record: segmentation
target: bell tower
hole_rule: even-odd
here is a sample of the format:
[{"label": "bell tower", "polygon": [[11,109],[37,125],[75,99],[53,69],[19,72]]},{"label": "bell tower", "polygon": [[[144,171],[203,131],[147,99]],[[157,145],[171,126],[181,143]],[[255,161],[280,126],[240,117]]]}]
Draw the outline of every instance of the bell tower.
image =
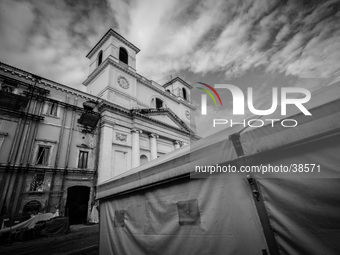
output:
[{"label": "bell tower", "polygon": [[87,78],[83,83],[87,88],[86,91],[89,93],[130,109],[135,106],[137,102],[136,98],[137,94],[136,83],[137,83],[136,74],[136,55],[140,50],[122,36],[113,30],[110,29],[89,52],[86,57],[89,59],[89,74]]}]

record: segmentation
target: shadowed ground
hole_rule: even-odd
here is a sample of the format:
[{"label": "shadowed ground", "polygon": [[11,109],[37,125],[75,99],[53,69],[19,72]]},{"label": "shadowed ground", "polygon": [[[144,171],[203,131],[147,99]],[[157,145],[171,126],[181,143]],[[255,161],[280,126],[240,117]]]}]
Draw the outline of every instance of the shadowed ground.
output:
[{"label": "shadowed ground", "polygon": [[27,255],[31,254],[38,255],[66,255],[77,254],[98,255],[99,253],[98,247],[99,241],[99,231],[98,224],[94,225],[71,225],[71,232],[65,235],[56,237],[49,237],[41,238],[34,240],[23,242],[16,242],[10,245],[0,246],[0,254],[7,255]]}]

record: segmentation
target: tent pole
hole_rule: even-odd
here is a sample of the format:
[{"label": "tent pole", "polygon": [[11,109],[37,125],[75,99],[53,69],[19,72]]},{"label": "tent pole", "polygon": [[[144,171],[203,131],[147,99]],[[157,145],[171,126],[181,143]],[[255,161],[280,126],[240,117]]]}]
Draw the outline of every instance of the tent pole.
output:
[{"label": "tent pole", "polygon": [[267,243],[270,255],[280,255],[279,249],[273,231],[272,227],[271,227],[266,208],[263,200],[257,183],[255,177],[254,179],[251,175],[247,175],[246,177],[247,179],[252,192],[255,205],[261,224],[263,228],[264,235]]}]

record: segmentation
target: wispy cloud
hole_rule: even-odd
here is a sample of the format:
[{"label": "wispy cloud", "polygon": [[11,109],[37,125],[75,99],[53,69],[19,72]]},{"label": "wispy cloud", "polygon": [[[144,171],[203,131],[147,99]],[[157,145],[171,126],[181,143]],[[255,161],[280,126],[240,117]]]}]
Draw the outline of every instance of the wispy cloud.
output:
[{"label": "wispy cloud", "polygon": [[81,83],[86,78],[88,67],[88,62],[85,56],[87,52],[95,43],[100,35],[104,33],[115,22],[110,9],[104,2],[99,5],[92,1],[5,1],[0,2],[0,31],[2,36],[0,38],[0,60],[62,83],[82,89]]},{"label": "wispy cloud", "polygon": [[340,10],[339,0],[319,1],[282,1],[278,0],[240,1],[211,0],[207,1],[167,1],[147,0],[143,1],[131,0],[126,2],[117,0],[97,1],[13,1],[5,0],[0,2],[0,60],[78,88],[87,75],[88,65],[85,55],[110,26],[115,29],[142,50],[137,56],[137,70],[145,76],[158,80],[166,75],[185,70],[202,75],[211,72],[222,72],[228,78],[240,76],[253,69],[260,67],[269,72],[277,72],[307,78],[340,77]]},{"label": "wispy cloud", "polygon": [[[340,40],[340,25],[338,21],[340,17],[340,6],[338,1],[312,1],[305,4],[301,1],[217,1],[202,1],[194,5],[177,3],[170,5],[157,5],[155,11],[161,15],[139,22],[140,17],[149,17],[149,9],[144,6],[132,5],[131,13],[138,16],[131,15],[132,23],[129,32],[129,36],[147,48],[140,55],[141,71],[155,76],[155,69],[161,73],[174,72],[185,69],[197,73],[201,73],[221,71],[228,77],[240,76],[250,69],[260,66],[264,66],[268,72],[277,72],[309,78],[334,77],[339,76],[340,44],[335,42]],[[142,38],[138,36],[142,31],[146,36]],[[153,7],[153,1],[147,1],[149,5]],[[138,27],[134,22],[138,22]]]}]

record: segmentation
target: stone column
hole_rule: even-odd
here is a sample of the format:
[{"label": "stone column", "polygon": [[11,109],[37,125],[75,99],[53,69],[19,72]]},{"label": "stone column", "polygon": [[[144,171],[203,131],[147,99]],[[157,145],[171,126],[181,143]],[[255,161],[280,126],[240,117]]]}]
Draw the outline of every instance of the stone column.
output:
[{"label": "stone column", "polygon": [[139,134],[143,132],[141,130],[133,129],[131,130],[132,136],[132,168],[134,168],[140,165],[140,155]]},{"label": "stone column", "polygon": [[157,140],[159,137],[159,136],[155,134],[151,134],[149,135],[150,141],[150,146],[151,160],[156,159],[157,157]]},{"label": "stone column", "polygon": [[175,150],[181,147],[182,142],[177,140],[176,140],[172,143],[174,143],[175,149]]},{"label": "stone column", "polygon": [[103,123],[101,126],[100,145],[99,145],[101,149],[100,150],[99,158],[98,177],[98,183],[100,183],[104,181],[109,179],[111,177],[112,165],[112,159],[111,161],[112,153],[113,131],[113,124],[111,124]]}]

